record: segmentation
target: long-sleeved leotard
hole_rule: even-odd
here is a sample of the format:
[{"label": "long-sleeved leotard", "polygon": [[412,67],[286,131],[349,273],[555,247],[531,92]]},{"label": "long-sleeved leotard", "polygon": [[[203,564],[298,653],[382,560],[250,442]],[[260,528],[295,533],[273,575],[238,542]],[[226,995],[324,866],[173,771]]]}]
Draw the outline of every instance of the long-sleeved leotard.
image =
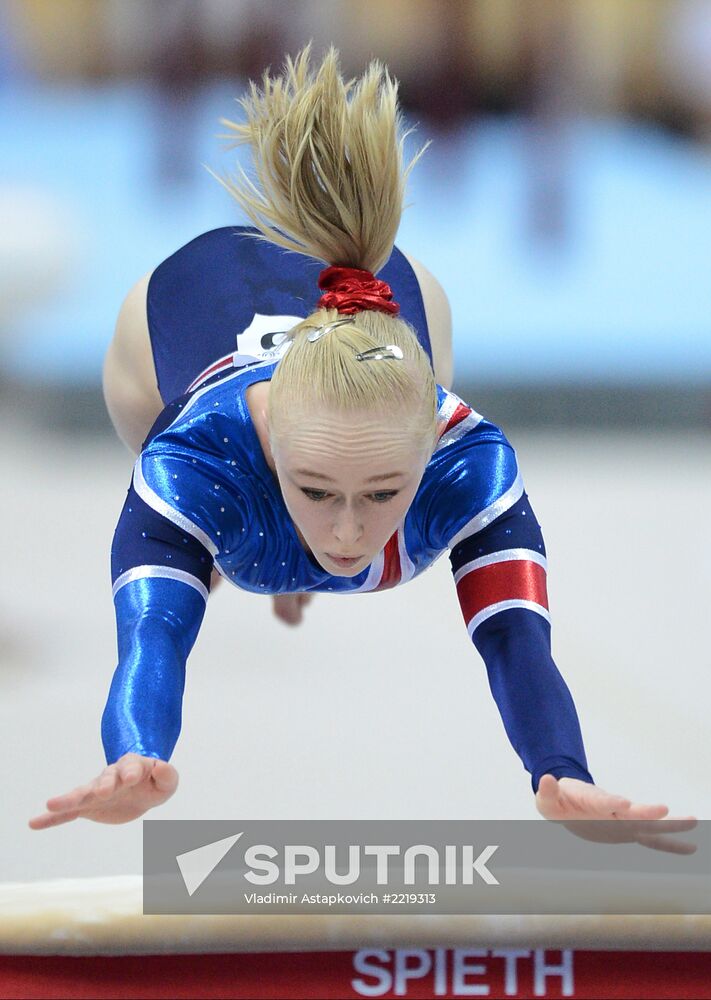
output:
[{"label": "long-sleeved leotard", "polygon": [[541,531],[525,493],[514,450],[500,430],[450,392],[438,386],[440,436],[411,506],[399,528],[367,569],[352,578],[331,576],[302,547],[275,478],[266,463],[245,399],[246,387],[270,378],[283,347],[258,357],[233,356],[194,383],[192,390],[168,405],[156,423],[136,463],[130,489],[115,534],[111,560],[120,657],[101,726],[108,763],[129,751],[169,760],[179,734],[186,660],[202,622],[213,564],[236,587],[263,594],[301,592],[364,593],[405,584],[449,551],[458,597],[469,634],[485,662],[490,686],[512,744],[530,775],[534,792],[543,773],[593,780],[588,771],[578,719],[571,695],[551,656],[545,550]]}]

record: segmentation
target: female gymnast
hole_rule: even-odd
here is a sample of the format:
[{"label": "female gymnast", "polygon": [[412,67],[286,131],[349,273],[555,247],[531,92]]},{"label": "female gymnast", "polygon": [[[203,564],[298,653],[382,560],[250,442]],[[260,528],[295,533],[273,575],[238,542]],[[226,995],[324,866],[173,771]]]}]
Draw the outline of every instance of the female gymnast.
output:
[{"label": "female gymnast", "polygon": [[548,820],[661,819],[668,807],[638,804],[596,786],[589,772],[573,699],[551,656],[545,550],[541,530],[526,495],[514,450],[502,431],[451,392],[451,323],[446,294],[424,267],[395,247],[407,176],[424,149],[404,168],[397,82],[374,60],[360,79],[344,82],[333,47],[313,71],[309,45],[274,78],[269,73],[240,100],[247,119],[242,125],[222,119],[235,143],[251,143],[258,183],[220,179],[255,224],[207,232],[179,250],[133,287],[122,307],[105,366],[105,401],[118,434],[139,455],[111,549],[119,659],[101,724],[107,767],[91,782],[48,801],[45,812],[29,822],[37,830],[83,818],[106,823],[128,822],[171,797],[179,779],[170,759],[179,735],[186,662],[202,621],[214,572],[238,588],[273,597],[276,615],[295,624],[314,593],[361,594],[405,584],[448,552],[466,628],[483,661],[507,733],[531,778],[537,809]]}]

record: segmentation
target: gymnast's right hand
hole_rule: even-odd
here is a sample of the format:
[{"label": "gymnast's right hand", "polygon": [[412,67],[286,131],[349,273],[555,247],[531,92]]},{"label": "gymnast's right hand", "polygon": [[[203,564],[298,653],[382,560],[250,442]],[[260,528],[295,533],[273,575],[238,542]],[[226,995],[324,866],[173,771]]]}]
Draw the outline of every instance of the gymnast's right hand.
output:
[{"label": "gymnast's right hand", "polygon": [[68,793],[49,799],[46,804],[47,811],[29,821],[30,829],[44,829],[82,818],[109,824],[125,823],[138,818],[151,808],[163,804],[175,791],[178,784],[178,772],[169,762],[132,753],[127,753],[114,763],[106,767],[98,777]]}]

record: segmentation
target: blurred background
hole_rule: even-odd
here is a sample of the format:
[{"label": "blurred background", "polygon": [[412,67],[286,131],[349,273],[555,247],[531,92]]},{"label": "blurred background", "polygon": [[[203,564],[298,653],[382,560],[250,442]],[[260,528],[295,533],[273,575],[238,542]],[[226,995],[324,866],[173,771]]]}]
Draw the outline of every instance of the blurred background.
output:
[{"label": "blurred background", "polygon": [[[241,153],[224,150],[219,119],[240,114],[234,99],[262,72],[313,39],[317,57],[335,43],[348,76],[378,56],[399,80],[410,154],[429,138],[433,144],[412,173],[398,244],[438,276],[453,305],[455,391],[505,430],[515,446],[549,549],[554,655],[577,700],[592,773],[603,787],[685,813],[710,814],[706,704],[709,693],[706,628],[711,559],[708,434],[711,425],[711,13],[707,0],[140,0],[1,0],[0,15],[0,420],[4,570],[0,590],[0,720],[9,761],[0,879],[129,871],[140,868],[140,824],[113,829],[85,823],[34,835],[22,825],[46,798],[92,776],[102,764],[98,727],[115,657],[107,555],[133,462],[111,429],[101,396],[101,367],[122,299],[136,280],[200,232],[247,220],[206,168],[232,172]],[[535,817],[529,784],[501,728],[481,664],[462,624],[446,560],[406,588],[347,602],[319,596],[299,631],[274,622],[268,602],[247,594],[216,592],[191,664],[183,735],[174,759],[183,784],[160,817]],[[392,621],[429,622],[396,638]]]},{"label": "blurred background", "polygon": [[[708,0],[446,0],[65,0],[5,0],[0,6],[0,177],[3,368],[6,380],[33,382],[42,357],[42,377],[92,408],[91,425],[102,417],[96,394],[101,363],[121,300],[135,280],[197,234],[245,218],[203,165],[224,174],[245,150],[226,152],[219,117],[240,114],[235,101],[247,82],[313,37],[317,53],[331,41],[340,48],[344,73],[355,74],[375,55],[399,78],[407,124],[417,124],[410,151],[432,138],[432,147],[412,175],[399,243],[437,275],[450,296],[454,316],[458,387],[524,424],[561,422],[709,425],[711,360],[709,259],[711,255],[711,17]],[[61,415],[72,419],[74,402]]]}]

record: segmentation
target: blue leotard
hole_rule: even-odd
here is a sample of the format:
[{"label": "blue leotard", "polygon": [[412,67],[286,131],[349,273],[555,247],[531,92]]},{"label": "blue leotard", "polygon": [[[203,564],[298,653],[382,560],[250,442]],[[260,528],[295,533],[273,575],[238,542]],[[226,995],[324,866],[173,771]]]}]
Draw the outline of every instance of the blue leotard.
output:
[{"label": "blue leotard", "polygon": [[[514,450],[501,431],[451,392],[439,387],[439,439],[406,517],[370,566],[354,577],[331,576],[304,550],[285,506],[276,477],[268,467],[245,400],[245,388],[258,381],[269,380],[287,345],[274,346],[269,333],[301,317],[282,313],[251,315],[253,353],[245,354],[242,336],[233,354],[201,358],[201,367],[183,373],[183,389],[158,418],[139,456],[113,541],[112,560],[119,657],[101,727],[108,762],[129,751],[169,760],[179,734],[186,661],[203,619],[213,565],[233,585],[260,594],[299,592],[363,593],[406,584],[448,551],[465,626],[486,665],[490,686],[512,744],[530,774],[534,792],[544,772],[591,781],[573,699],[551,656],[545,549],[540,527],[527,499]],[[396,301],[406,296],[394,286]]]}]

